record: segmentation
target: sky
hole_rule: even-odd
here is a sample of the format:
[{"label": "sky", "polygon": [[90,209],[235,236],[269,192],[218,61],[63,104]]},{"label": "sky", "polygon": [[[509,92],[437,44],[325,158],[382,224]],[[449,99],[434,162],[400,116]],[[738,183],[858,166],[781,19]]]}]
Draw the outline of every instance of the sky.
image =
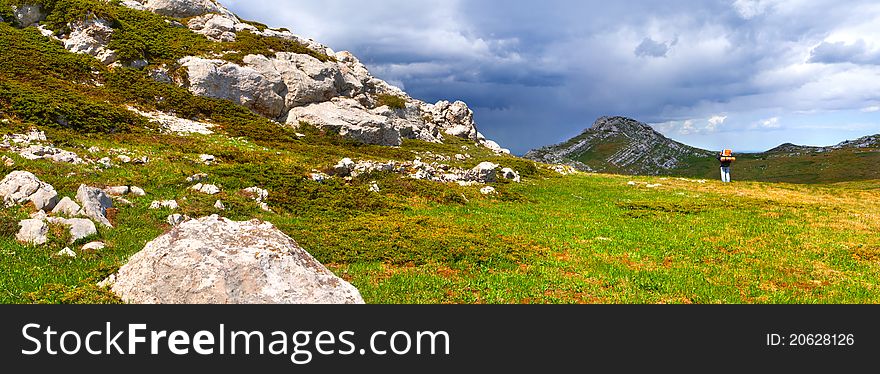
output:
[{"label": "sky", "polygon": [[361,59],[375,75],[407,91],[411,96],[428,102],[463,100],[474,110],[479,131],[517,154],[545,145],[561,142],[589,128],[598,117],[609,115],[627,116],[652,125],[658,132],[684,143],[710,150],[763,151],[787,142],[806,145],[830,145],[880,132],[880,2],[873,0],[718,0],[714,1],[654,0],[611,1],[573,0],[511,1],[494,0],[220,0],[239,16],[275,27],[285,27],[301,36],[314,39],[338,51],[349,50]]}]

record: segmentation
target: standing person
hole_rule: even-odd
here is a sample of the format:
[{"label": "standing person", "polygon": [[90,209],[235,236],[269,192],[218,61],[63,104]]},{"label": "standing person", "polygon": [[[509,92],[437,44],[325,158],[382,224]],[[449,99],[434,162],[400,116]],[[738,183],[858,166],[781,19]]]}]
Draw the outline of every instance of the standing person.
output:
[{"label": "standing person", "polygon": [[730,167],[732,163],[737,159],[732,156],[732,150],[727,149],[720,153],[716,157],[720,163],[721,167],[721,172],[722,182],[727,183],[731,183],[730,171]]}]

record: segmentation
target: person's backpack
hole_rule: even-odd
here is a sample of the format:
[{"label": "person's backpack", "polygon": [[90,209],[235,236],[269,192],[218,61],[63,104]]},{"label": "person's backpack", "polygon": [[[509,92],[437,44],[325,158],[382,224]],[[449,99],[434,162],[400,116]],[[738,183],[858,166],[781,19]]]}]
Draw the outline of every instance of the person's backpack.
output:
[{"label": "person's backpack", "polygon": [[732,150],[727,149],[725,150],[724,150],[720,158],[721,162],[732,162],[736,161],[736,157],[732,157]]}]

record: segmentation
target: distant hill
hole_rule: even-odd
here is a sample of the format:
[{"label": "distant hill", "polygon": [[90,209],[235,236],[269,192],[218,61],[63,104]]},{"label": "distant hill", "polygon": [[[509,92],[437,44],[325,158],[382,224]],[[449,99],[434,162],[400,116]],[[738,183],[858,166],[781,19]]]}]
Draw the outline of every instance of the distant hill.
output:
[{"label": "distant hill", "polygon": [[[534,150],[527,153],[525,157],[536,161],[568,164],[584,171],[638,175],[664,175],[703,178],[717,178],[718,164],[714,156],[716,152],[692,147],[670,139],[657,132],[647,124],[626,117],[602,117],[581,134],[563,143]],[[734,179],[798,183],[836,182],[857,180],[880,179],[880,134],[863,137],[827,147],[807,146],[786,143],[765,152],[737,154],[738,159],[734,166]]]},{"label": "distant hill", "polygon": [[527,153],[525,158],[543,162],[568,164],[584,171],[591,171],[628,174],[651,175],[662,174],[667,171],[688,166],[691,159],[712,157],[713,152],[685,145],[665,137],[646,124],[626,117],[601,117],[592,126],[576,137],[563,143],[534,150]]}]

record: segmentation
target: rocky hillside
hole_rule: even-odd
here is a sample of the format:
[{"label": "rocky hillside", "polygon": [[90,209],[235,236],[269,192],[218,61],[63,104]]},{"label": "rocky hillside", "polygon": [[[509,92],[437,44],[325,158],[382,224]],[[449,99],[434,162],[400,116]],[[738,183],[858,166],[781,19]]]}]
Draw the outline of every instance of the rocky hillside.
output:
[{"label": "rocky hillside", "polygon": [[634,174],[654,175],[685,166],[692,157],[712,157],[712,152],[691,147],[667,138],[646,124],[624,117],[602,117],[580,135],[563,143],[530,151],[523,157],[542,162],[567,164],[583,171],[589,171]]},{"label": "rocky hillside", "polygon": [[[457,205],[521,200],[509,187],[528,179],[572,173],[569,168],[543,166],[514,156],[479,133],[471,110],[463,101],[425,103],[377,78],[350,52],[338,52],[288,31],[241,19],[214,0],[0,0],[0,199],[0,249],[10,256],[0,256],[0,302],[364,302],[357,290],[332,270],[346,264],[374,261],[395,264],[422,264],[428,261],[502,261],[514,248],[487,244],[480,231],[459,223],[418,218],[406,212],[426,204]],[[173,262],[162,261],[164,252],[178,255]],[[207,262],[213,266],[179,266]]]},{"label": "rocky hillside", "polygon": [[304,122],[366,143],[399,146],[402,138],[442,143],[442,133],[471,140],[499,152],[507,152],[478,132],[474,123],[472,111],[462,102],[441,102],[430,104],[411,98],[404,92],[371,75],[367,68],[350,52],[337,52],[315,41],[302,38],[285,29],[275,30],[258,23],[244,21],[214,0],[132,0],[105,3],[98,0],[38,0],[26,1],[3,0],[0,17],[16,27],[34,26],[44,37],[53,39],[68,51],[92,56],[110,69],[126,67],[143,72],[155,81],[176,84],[199,96],[228,100],[241,105],[271,120],[295,128]]},{"label": "rocky hillside", "polygon": [[880,148],[880,134],[862,137],[855,140],[848,140],[833,146],[820,147],[816,146],[807,146],[797,145],[790,143],[786,143],[765,152],[767,154],[787,154],[791,155],[798,154],[831,152],[836,150],[855,149],[863,149]]}]

